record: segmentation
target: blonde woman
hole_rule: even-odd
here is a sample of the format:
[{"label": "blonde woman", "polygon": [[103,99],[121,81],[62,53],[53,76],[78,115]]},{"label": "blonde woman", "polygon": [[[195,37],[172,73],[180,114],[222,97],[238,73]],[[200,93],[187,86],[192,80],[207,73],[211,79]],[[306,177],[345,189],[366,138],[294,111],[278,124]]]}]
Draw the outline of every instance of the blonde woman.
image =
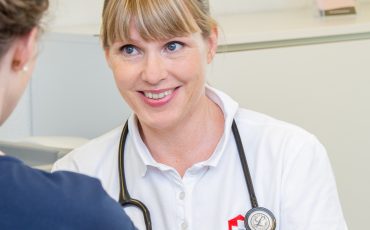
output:
[{"label": "blonde woman", "polygon": [[102,42],[108,64],[112,71],[119,91],[133,111],[126,125],[117,128],[69,154],[54,165],[54,170],[69,170],[100,178],[107,192],[122,204],[138,229],[172,230],[177,229],[206,230],[264,229],[296,230],[301,229],[347,229],[338,198],[335,181],[325,150],[314,136],[297,127],[256,112],[240,108],[236,102],[224,93],[206,85],[206,67],[214,58],[217,47],[217,24],[210,16],[204,0],[106,0],[103,12]]},{"label": "blonde woman", "polygon": [[[6,156],[0,150],[0,230],[45,230],[49,229],[58,230],[66,229],[71,230],[84,230],[99,229],[104,230],[133,229],[132,224],[120,207],[113,199],[108,196],[97,179],[69,172],[48,173],[30,168],[17,159]],[[30,78],[35,62],[37,37],[39,33],[39,21],[48,7],[48,0],[0,0],[0,125],[5,121],[12,111],[23,92]]]}]

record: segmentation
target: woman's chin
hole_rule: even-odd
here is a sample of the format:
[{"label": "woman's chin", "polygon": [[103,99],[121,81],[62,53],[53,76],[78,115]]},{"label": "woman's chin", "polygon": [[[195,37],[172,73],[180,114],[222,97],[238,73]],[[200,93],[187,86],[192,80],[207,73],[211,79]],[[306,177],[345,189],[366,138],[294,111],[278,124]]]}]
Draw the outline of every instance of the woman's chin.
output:
[{"label": "woman's chin", "polygon": [[139,119],[141,126],[145,126],[142,128],[146,129],[144,128],[155,130],[159,130],[163,131],[168,130],[176,126],[177,123],[178,125],[178,119],[176,119],[173,117],[168,116],[164,115],[152,115],[154,116],[149,116],[145,119],[146,118]]}]

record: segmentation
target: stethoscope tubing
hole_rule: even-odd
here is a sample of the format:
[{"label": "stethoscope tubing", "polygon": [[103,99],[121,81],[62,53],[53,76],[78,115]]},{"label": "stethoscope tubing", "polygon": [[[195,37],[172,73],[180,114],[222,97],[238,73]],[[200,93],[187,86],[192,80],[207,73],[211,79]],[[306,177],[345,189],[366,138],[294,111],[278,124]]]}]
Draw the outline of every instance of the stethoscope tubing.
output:
[{"label": "stethoscope tubing", "polygon": [[[122,207],[127,206],[134,206],[140,209],[144,217],[145,224],[146,226],[146,230],[152,230],[152,224],[149,209],[140,201],[136,199],[132,199],[128,191],[126,181],[125,175],[124,160],[124,150],[128,133],[128,121],[126,121],[121,134],[119,146],[119,157],[118,161],[119,165],[120,192],[119,197],[119,201]],[[263,211],[273,218],[273,228],[270,229],[275,229],[275,220],[272,213],[268,209],[258,207],[257,197],[256,197],[248,165],[243,146],[237,126],[235,120],[233,120],[232,125],[232,130],[238,151],[239,156],[248,191],[252,208],[247,214],[252,211],[258,210],[259,211]],[[246,224],[247,229],[249,229],[248,224]]]},{"label": "stethoscope tubing", "polygon": [[258,202],[256,197],[250,172],[244,150],[242,142],[240,136],[235,120],[233,120],[232,125],[232,130],[236,144],[238,150],[240,161],[242,165],[242,168],[247,186],[250,198],[250,200],[252,208],[257,208],[258,206]]},{"label": "stethoscope tubing", "polygon": [[118,158],[119,166],[119,170],[120,186],[120,190],[119,201],[122,207],[127,206],[134,206],[140,209],[143,215],[146,227],[146,230],[152,230],[152,226],[150,214],[149,209],[140,201],[136,199],[132,199],[128,191],[126,183],[124,164],[124,151],[126,140],[128,133],[128,122],[126,122],[124,127],[120,138],[119,153],[119,160]]}]

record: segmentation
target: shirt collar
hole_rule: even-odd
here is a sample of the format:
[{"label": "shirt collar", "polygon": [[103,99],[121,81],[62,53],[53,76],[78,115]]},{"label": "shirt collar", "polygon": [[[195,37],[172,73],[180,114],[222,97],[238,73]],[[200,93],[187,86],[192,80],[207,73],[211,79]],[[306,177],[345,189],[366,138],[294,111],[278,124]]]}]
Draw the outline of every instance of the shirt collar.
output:
[{"label": "shirt collar", "polygon": [[[207,166],[216,167],[222,156],[222,153],[225,152],[227,141],[230,137],[231,133],[231,127],[233,119],[236,113],[239,106],[233,99],[224,93],[211,87],[206,84],[206,95],[220,107],[224,115],[224,132],[214,152],[208,160],[196,164],[192,167],[198,167]],[[135,114],[132,114],[128,121],[129,135],[131,139],[134,146],[135,151],[137,152],[142,164],[140,166],[140,172],[143,177],[146,173],[149,167],[153,167],[165,171],[173,169],[166,165],[157,162],[152,156],[149,151],[147,147],[144,143],[140,135],[137,123],[137,118]]]},{"label": "shirt collar", "polygon": [[162,170],[171,170],[171,167],[165,165],[157,162],[152,156],[149,151],[142,139],[139,132],[137,118],[135,114],[132,114],[129,119],[128,121],[129,135],[133,143],[133,146],[135,151],[138,155],[140,160],[139,161],[139,167],[140,175],[144,177],[148,169],[148,167],[152,167],[161,169]]},{"label": "shirt collar", "polygon": [[214,152],[209,159],[203,162],[198,163],[198,164],[206,166],[216,167],[222,156],[225,151],[226,146],[229,139],[232,134],[231,129],[232,123],[236,113],[239,107],[238,103],[229,96],[221,91],[218,90],[207,85],[206,88],[206,95],[214,102],[220,107],[224,115],[224,132]]}]

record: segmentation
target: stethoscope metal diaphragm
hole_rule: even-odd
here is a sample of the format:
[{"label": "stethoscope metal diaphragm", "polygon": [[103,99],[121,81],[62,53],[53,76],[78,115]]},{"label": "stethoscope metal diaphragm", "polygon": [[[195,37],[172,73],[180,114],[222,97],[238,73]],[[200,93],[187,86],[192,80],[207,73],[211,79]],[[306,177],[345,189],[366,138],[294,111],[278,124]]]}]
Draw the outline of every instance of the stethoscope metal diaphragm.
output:
[{"label": "stethoscope metal diaphragm", "polygon": [[274,230],[276,227],[276,220],[272,212],[265,208],[261,207],[256,207],[251,209],[246,213],[244,221],[245,226],[246,230]]}]

